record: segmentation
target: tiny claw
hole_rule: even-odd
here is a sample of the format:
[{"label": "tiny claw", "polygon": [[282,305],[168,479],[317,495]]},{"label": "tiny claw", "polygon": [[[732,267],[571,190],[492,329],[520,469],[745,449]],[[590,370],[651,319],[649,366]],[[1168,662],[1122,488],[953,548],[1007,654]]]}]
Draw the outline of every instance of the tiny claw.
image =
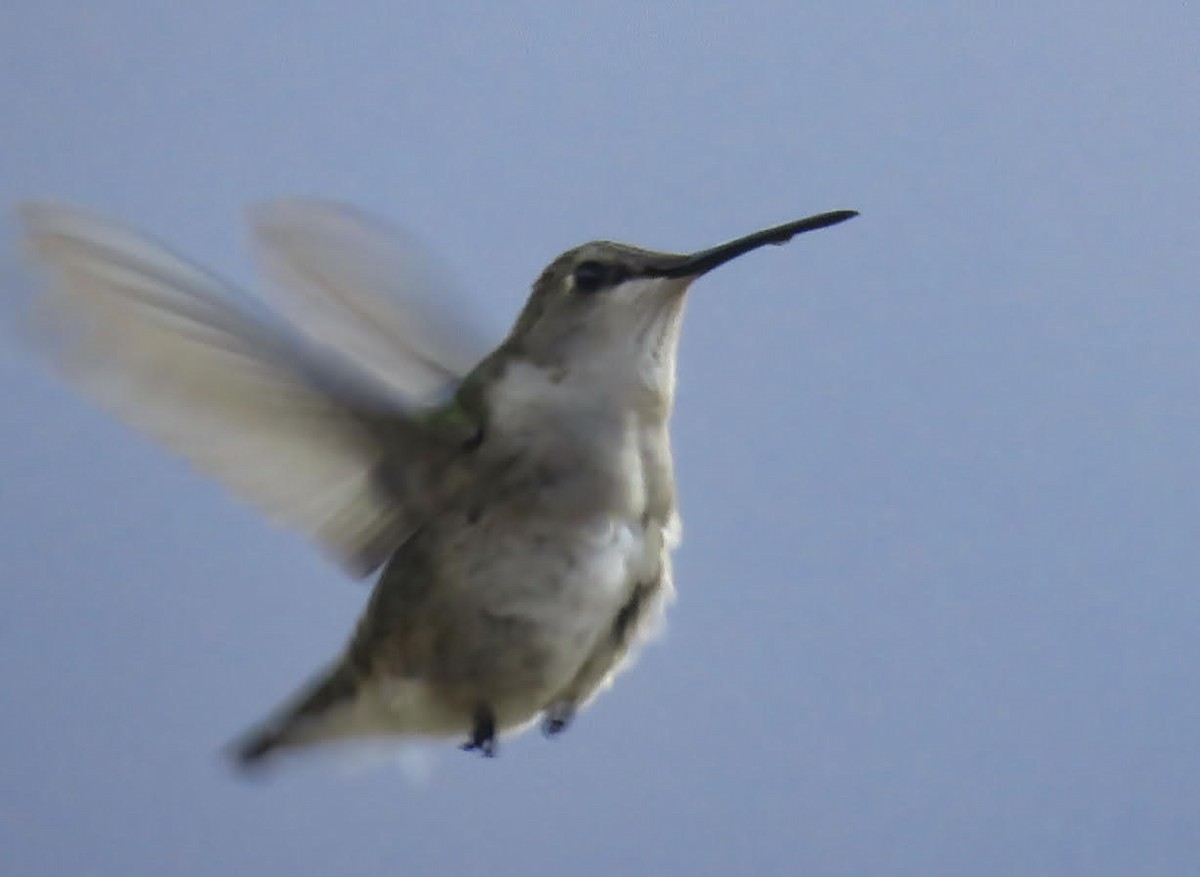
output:
[{"label": "tiny claw", "polygon": [[480,705],[476,710],[470,739],[459,747],[464,751],[479,751],[484,757],[491,758],[497,754],[498,748],[496,736],[495,717],[491,708],[485,705]]},{"label": "tiny claw", "polygon": [[556,736],[566,730],[574,715],[574,708],[571,704],[562,703],[553,705],[545,711],[541,725],[542,734],[548,738]]},{"label": "tiny claw", "polygon": [[472,740],[461,744],[459,748],[463,751],[478,751],[483,756],[489,758],[495,757],[498,751],[498,747],[494,738],[478,742]]}]

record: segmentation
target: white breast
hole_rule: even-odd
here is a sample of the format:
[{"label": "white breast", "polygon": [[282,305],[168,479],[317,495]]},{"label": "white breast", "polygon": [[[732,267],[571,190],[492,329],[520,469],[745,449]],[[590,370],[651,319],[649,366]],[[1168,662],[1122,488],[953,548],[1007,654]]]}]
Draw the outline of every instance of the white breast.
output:
[{"label": "white breast", "polygon": [[[528,544],[518,561],[526,572],[505,580],[554,582],[518,597],[522,614],[534,619],[553,666],[546,667],[545,680],[552,695],[570,682],[603,637],[609,636],[616,616],[631,598],[635,585],[658,576],[665,544],[656,523],[650,533],[646,528],[647,493],[640,424],[637,411],[623,399],[608,394],[587,376],[560,375],[524,362],[512,362],[491,390],[488,439],[503,459],[519,454],[533,470],[556,474],[537,489],[534,517],[526,521]],[[498,557],[491,556],[494,571]]]}]

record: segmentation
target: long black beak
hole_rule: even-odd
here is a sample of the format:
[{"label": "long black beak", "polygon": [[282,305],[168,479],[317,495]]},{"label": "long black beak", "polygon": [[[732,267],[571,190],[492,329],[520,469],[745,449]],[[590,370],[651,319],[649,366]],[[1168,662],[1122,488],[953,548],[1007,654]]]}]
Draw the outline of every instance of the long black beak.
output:
[{"label": "long black beak", "polygon": [[686,256],[678,257],[678,261],[654,267],[648,267],[645,273],[650,276],[681,278],[686,277],[697,277],[741,255],[768,244],[777,245],[787,243],[794,235],[823,228],[840,223],[858,215],[856,210],[840,210],[812,216],[753,233],[744,237]]}]

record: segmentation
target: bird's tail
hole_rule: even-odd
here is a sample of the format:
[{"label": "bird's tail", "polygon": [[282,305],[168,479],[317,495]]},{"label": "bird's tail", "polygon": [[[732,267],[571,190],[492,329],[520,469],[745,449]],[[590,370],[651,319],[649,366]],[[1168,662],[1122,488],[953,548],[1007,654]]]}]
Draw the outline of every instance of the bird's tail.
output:
[{"label": "bird's tail", "polygon": [[338,665],[318,678],[309,688],[305,689],[264,723],[250,731],[232,744],[231,754],[238,766],[247,769],[257,768],[283,749],[310,745],[342,735],[328,719],[343,708],[352,706],[360,694],[358,681],[344,662]]}]

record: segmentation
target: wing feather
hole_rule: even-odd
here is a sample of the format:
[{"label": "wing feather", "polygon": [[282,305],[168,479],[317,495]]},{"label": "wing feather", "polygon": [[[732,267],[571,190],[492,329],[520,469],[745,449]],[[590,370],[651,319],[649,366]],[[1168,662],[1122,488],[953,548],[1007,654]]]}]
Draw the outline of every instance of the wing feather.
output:
[{"label": "wing feather", "polygon": [[371,425],[406,416],[376,382],[331,360],[282,323],[231,296],[227,285],[154,243],[108,221],[66,205],[34,201],[19,208],[30,254],[52,277],[33,307],[35,337],[69,380],[95,400],[260,509],[270,520],[305,532],[354,575],[365,575],[381,565],[402,541],[412,525],[401,498],[374,476],[385,459],[394,454]]},{"label": "wing feather", "polygon": [[391,227],[350,207],[316,199],[286,198],[261,204],[250,210],[251,227],[273,303],[315,342],[327,345],[402,398],[422,403],[444,397],[488,351],[482,333],[468,323],[451,286],[441,279],[422,250]]}]

